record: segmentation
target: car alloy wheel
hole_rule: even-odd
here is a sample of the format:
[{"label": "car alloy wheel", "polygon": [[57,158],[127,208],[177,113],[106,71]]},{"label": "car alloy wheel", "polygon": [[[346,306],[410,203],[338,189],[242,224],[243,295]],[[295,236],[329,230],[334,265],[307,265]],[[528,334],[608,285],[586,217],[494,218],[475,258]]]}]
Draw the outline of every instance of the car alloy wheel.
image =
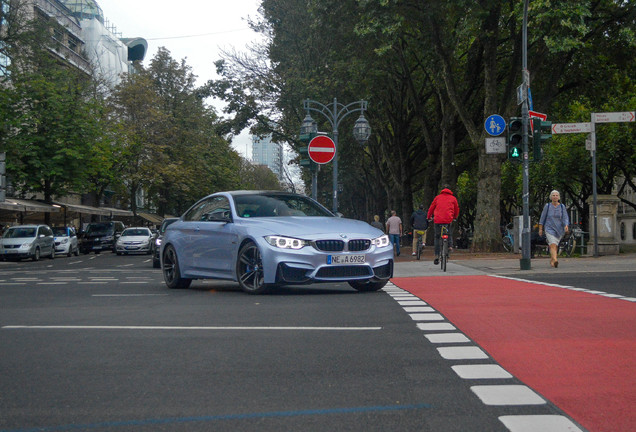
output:
[{"label": "car alloy wheel", "polygon": [[192,279],[182,278],[181,276],[176,251],[172,245],[165,247],[163,258],[163,275],[167,286],[172,289],[185,289],[189,287],[191,283]]},{"label": "car alloy wheel", "polygon": [[239,252],[236,268],[236,276],[240,286],[244,291],[250,294],[261,294],[266,292],[270,287],[264,283],[264,276],[262,258],[259,249],[254,243],[251,242],[244,245]]},{"label": "car alloy wheel", "polygon": [[40,257],[40,249],[36,247],[34,254],[32,258],[33,261],[39,261]]}]

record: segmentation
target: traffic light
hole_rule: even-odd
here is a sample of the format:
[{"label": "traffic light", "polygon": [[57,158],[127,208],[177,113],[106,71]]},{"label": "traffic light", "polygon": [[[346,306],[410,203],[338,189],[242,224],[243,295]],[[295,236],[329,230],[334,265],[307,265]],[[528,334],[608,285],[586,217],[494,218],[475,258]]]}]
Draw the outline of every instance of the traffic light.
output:
[{"label": "traffic light", "polygon": [[508,159],[517,162],[521,162],[523,153],[523,123],[522,118],[515,117],[510,119],[508,126]]},{"label": "traffic light", "polygon": [[542,121],[538,119],[533,119],[533,161],[537,162],[542,160],[543,156],[543,143],[552,137],[552,123],[547,121]]},{"label": "traffic light", "polygon": [[305,167],[309,167],[313,164],[308,154],[308,146],[303,146],[305,147],[301,147],[297,150],[300,155],[299,165]]}]

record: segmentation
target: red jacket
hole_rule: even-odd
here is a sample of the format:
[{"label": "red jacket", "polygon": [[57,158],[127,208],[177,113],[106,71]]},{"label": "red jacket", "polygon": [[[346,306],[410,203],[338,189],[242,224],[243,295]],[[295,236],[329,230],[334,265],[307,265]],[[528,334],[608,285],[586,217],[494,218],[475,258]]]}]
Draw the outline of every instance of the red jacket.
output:
[{"label": "red jacket", "polygon": [[433,218],[435,224],[447,224],[458,218],[459,212],[459,208],[457,200],[450,189],[444,188],[434,199],[428,211],[427,218],[429,219]]}]

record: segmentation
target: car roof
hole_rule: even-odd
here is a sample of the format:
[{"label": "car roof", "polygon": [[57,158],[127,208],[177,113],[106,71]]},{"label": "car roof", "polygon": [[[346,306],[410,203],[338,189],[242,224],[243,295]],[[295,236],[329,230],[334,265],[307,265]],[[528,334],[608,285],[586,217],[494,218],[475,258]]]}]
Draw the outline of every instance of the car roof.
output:
[{"label": "car roof", "polygon": [[302,196],[306,196],[301,194],[286,191],[264,190],[238,190],[236,191],[228,191],[224,192],[233,196],[248,195],[285,195]]},{"label": "car roof", "polygon": [[17,225],[9,227],[8,228],[8,229],[21,228],[35,228],[43,226],[47,226],[48,225],[40,224],[39,225],[33,224],[26,224],[24,225]]}]

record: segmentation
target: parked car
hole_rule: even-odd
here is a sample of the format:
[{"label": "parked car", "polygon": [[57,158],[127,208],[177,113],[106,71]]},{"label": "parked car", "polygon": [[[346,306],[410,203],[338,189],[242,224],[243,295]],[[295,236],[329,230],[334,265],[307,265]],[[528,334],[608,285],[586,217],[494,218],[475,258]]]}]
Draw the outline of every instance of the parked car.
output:
[{"label": "parked car", "polygon": [[15,259],[30,258],[34,261],[38,261],[41,256],[47,256],[52,259],[55,257],[55,249],[54,236],[50,227],[46,225],[21,225],[8,228],[4,233],[0,242],[0,255],[5,259]]},{"label": "parked car", "polygon": [[55,250],[57,254],[65,254],[70,257],[72,254],[79,255],[79,245],[76,233],[75,228],[71,227],[53,227],[52,229],[54,236],[55,246]]},{"label": "parked car", "polygon": [[158,235],[155,238],[153,242],[153,268],[160,268],[160,248],[163,238],[165,232],[168,226],[178,220],[180,218],[165,218],[162,223],[158,231]]},{"label": "parked car", "polygon": [[100,222],[88,224],[80,242],[80,251],[85,254],[87,254],[93,251],[97,254],[104,250],[110,250],[115,252],[115,243],[125,228],[124,224],[119,221],[111,221],[107,222]]},{"label": "parked car", "polygon": [[286,192],[252,191],[218,192],[197,202],[166,230],[161,247],[161,266],[165,282],[169,288],[187,288],[193,279],[225,279],[237,281],[245,293],[260,294],[277,285],[319,282],[346,282],[358,291],[373,291],[381,289],[393,274],[393,249],[386,234],[362,221],[339,218],[317,202],[306,196]]},{"label": "parked car", "polygon": [[130,227],[123,230],[116,242],[116,255],[135,253],[144,253],[149,254],[151,253],[152,243],[154,236],[150,229],[145,227]]}]

